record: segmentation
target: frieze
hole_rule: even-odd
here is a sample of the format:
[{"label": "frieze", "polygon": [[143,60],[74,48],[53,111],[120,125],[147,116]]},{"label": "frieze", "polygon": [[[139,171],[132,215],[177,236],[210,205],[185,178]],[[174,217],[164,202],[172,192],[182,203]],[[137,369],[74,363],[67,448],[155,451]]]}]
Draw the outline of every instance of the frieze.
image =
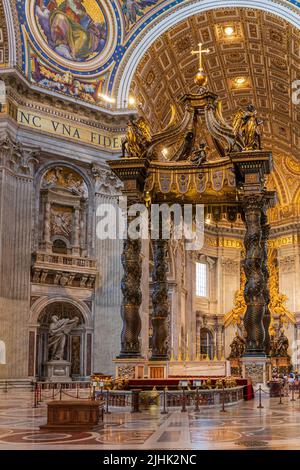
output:
[{"label": "frieze", "polygon": [[117,151],[121,151],[122,141],[124,133],[103,130],[99,130],[94,126],[83,125],[64,118],[53,117],[52,115],[35,111],[27,107],[17,106],[9,101],[8,106],[8,114],[17,124],[25,128],[27,128],[69,140],[78,143],[93,145],[104,150]]},{"label": "frieze", "polygon": [[243,242],[240,240],[236,239],[232,239],[220,237],[218,240],[217,237],[210,237],[206,235],[205,238],[205,244],[212,247],[217,247],[232,248],[240,250],[243,249]]}]

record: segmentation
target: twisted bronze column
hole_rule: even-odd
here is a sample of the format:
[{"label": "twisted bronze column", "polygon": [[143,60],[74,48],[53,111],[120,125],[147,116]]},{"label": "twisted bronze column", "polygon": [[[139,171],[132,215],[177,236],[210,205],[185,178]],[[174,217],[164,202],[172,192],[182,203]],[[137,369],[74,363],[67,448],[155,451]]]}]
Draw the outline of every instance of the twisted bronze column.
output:
[{"label": "twisted bronze column", "polygon": [[123,253],[121,258],[124,272],[121,284],[121,288],[123,295],[123,299],[121,309],[121,315],[123,322],[123,327],[121,335],[121,351],[119,356],[120,358],[131,357],[136,357],[141,355],[141,351],[139,337],[141,329],[141,320],[139,311],[142,300],[142,295],[140,287],[142,272],[142,265],[140,257],[141,251],[141,239],[133,240],[129,238],[124,241]]},{"label": "twisted bronze column", "polygon": [[170,309],[168,297],[167,272],[167,267],[166,254],[168,245],[168,241],[163,239],[153,240],[154,265],[152,275],[153,286],[152,299],[153,306],[152,321],[153,332],[152,339],[152,355],[151,360],[168,360],[168,346],[167,342],[168,336],[168,331],[167,322],[169,315],[169,309]]},{"label": "twisted bronze column", "polygon": [[261,219],[262,237],[261,241],[262,253],[262,268],[264,280],[263,285],[264,307],[263,323],[265,331],[265,341],[264,346],[265,352],[268,356],[270,352],[270,340],[269,329],[271,321],[271,316],[269,308],[270,297],[269,286],[269,280],[268,257],[268,246],[267,244],[269,236],[270,231],[270,227],[267,222],[268,222],[266,211],[266,205],[264,204],[261,215]]},{"label": "twisted bronze column", "polygon": [[264,297],[264,282],[262,237],[261,214],[262,216],[263,195],[250,195],[243,198],[243,207],[245,216],[246,232],[244,241],[246,253],[244,263],[244,269],[246,277],[246,282],[244,295],[247,308],[244,320],[245,329],[247,334],[245,356],[264,356],[265,330],[263,322],[265,302]]}]

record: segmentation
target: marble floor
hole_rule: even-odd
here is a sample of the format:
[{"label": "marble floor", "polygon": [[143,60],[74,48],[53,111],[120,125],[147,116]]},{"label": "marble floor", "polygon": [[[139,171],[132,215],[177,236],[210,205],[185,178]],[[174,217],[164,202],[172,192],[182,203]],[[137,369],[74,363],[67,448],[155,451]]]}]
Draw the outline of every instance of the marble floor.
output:
[{"label": "marble floor", "polygon": [[33,408],[33,393],[29,391],[11,390],[6,393],[0,390],[0,450],[49,449],[109,449],[113,450],[124,449],[174,449],[178,450],[207,449],[238,449],[278,449],[283,450],[300,449],[300,400],[297,396],[293,403],[290,396],[283,398],[283,404],[279,406],[279,399],[263,397],[263,409],[257,409],[257,399],[234,406],[228,407],[226,412],[222,413],[219,409],[206,409],[196,413],[191,409],[186,413],[181,413],[178,409],[165,415],[160,414],[159,409],[137,414],[132,414],[119,408],[105,415],[105,425],[103,431],[74,433],[39,431],[39,425],[46,423],[46,402],[41,403],[37,408]]}]

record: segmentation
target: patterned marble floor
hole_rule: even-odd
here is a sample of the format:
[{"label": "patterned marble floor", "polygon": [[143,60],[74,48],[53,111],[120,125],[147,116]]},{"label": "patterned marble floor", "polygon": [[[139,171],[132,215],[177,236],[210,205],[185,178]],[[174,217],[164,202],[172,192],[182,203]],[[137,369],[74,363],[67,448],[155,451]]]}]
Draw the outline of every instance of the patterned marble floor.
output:
[{"label": "patterned marble floor", "polygon": [[33,393],[29,391],[11,390],[7,393],[0,390],[0,450],[35,449],[116,449],[176,449],[180,450],[201,449],[278,449],[282,450],[293,449],[300,449],[300,400],[298,396],[295,402],[290,401],[291,397],[284,397],[282,406],[278,404],[279,399],[264,397],[263,402],[264,409],[257,409],[257,399],[232,407],[228,407],[226,413],[222,413],[218,410],[202,410],[196,414],[192,409],[187,413],[181,413],[179,409],[162,416],[157,410],[134,414],[117,409],[105,416],[105,428],[98,432],[67,433],[39,431],[39,426],[46,422],[46,402],[33,409]]}]

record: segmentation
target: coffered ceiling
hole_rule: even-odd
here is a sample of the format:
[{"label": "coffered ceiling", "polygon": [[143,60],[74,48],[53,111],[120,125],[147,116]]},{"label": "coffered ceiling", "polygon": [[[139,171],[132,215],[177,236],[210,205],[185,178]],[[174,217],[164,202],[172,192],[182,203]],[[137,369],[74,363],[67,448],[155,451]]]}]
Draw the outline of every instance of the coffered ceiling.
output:
[{"label": "coffered ceiling", "polygon": [[190,18],[182,22],[157,39],[141,60],[132,83],[131,92],[137,99],[144,113],[150,121],[153,131],[166,127],[170,119],[172,105],[176,105],[178,119],[183,115],[178,100],[184,93],[198,91],[193,79],[198,67],[197,57],[191,54],[191,49],[196,49],[200,41],[210,49],[210,54],[205,57],[205,69],[209,77],[209,88],[222,99],[224,116],[229,119],[233,112],[251,102],[255,104],[259,114],[264,120],[264,146],[271,148],[276,155],[289,155],[296,159],[300,159],[300,105],[292,104],[292,82],[300,78],[300,31],[278,17],[265,12],[252,9],[230,9],[226,8],[207,12]]}]

